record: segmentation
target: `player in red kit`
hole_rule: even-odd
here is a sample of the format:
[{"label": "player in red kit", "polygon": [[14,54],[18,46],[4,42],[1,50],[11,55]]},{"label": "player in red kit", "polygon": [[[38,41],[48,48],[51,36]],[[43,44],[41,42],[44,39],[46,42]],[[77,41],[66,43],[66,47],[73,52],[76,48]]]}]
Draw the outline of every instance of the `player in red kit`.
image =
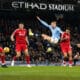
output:
[{"label": "player in red kit", "polygon": [[19,28],[14,31],[11,36],[11,40],[14,41],[15,41],[15,46],[16,56],[14,56],[12,61],[11,66],[14,66],[14,62],[17,58],[21,56],[21,51],[24,51],[25,55],[25,59],[28,65],[26,66],[31,67],[30,64],[30,57],[28,51],[28,40],[27,35],[28,31],[24,28],[24,24],[22,23],[20,23],[18,24]]},{"label": "player in red kit", "polygon": [[60,44],[61,50],[63,54],[64,58],[63,64],[64,64],[65,67],[66,65],[66,61],[68,57],[69,54],[69,67],[72,67],[72,49],[70,43],[70,31],[71,30],[67,29],[66,30],[61,36],[61,40]]},{"label": "player in red kit", "polygon": [[5,63],[5,53],[3,48],[1,46],[0,48],[0,54],[1,66],[2,67],[6,68],[7,66]]}]

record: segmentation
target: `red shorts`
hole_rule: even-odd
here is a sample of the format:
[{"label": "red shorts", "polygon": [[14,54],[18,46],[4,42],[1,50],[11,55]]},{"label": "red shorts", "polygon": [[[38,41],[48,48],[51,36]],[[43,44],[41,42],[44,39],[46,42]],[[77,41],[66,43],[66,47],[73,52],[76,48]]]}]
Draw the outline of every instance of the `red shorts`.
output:
[{"label": "red shorts", "polygon": [[24,51],[29,48],[28,47],[26,44],[16,44],[15,49],[15,51],[19,52]]},{"label": "red shorts", "polygon": [[63,45],[65,46],[60,46],[61,48],[62,53],[64,54],[65,53],[69,53],[67,52],[72,51],[72,47],[70,45],[68,46]]},{"label": "red shorts", "polygon": [[0,53],[3,53],[3,49],[4,48],[0,47]]}]

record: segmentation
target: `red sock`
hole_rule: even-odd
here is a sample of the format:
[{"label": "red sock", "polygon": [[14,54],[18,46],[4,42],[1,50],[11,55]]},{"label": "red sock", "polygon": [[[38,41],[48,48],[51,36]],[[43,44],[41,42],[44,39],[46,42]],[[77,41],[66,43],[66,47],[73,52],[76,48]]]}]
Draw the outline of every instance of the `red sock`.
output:
[{"label": "red sock", "polygon": [[2,64],[6,63],[5,62],[5,56],[4,55],[2,56],[1,57]]},{"label": "red sock", "polygon": [[15,56],[14,55],[13,60],[16,61],[17,57]]},{"label": "red sock", "polygon": [[69,64],[72,64],[72,60],[69,60]]},{"label": "red sock", "polygon": [[26,56],[25,58],[28,65],[29,63],[30,65],[30,56]]}]

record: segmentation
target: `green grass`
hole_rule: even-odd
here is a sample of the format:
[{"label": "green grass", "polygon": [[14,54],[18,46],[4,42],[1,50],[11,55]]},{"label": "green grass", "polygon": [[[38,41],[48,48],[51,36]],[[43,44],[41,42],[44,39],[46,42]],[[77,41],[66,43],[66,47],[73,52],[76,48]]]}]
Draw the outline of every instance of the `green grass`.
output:
[{"label": "green grass", "polygon": [[4,68],[0,68],[0,80],[80,80],[80,67],[73,67],[71,68],[67,67],[53,66],[36,66],[29,68],[25,66],[24,67],[16,66],[14,67]]}]

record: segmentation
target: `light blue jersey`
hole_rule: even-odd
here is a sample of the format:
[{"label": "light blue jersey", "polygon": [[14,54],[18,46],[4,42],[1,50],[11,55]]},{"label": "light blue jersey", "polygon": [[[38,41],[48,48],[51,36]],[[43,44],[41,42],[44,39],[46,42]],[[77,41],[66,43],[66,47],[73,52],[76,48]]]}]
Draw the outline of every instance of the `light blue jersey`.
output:
[{"label": "light blue jersey", "polygon": [[52,34],[52,36],[51,36],[54,40],[56,37],[59,41],[60,38],[60,34],[62,33],[62,31],[57,25],[54,29],[51,25],[48,24],[44,21],[40,19],[40,21],[44,26],[49,28]]}]

